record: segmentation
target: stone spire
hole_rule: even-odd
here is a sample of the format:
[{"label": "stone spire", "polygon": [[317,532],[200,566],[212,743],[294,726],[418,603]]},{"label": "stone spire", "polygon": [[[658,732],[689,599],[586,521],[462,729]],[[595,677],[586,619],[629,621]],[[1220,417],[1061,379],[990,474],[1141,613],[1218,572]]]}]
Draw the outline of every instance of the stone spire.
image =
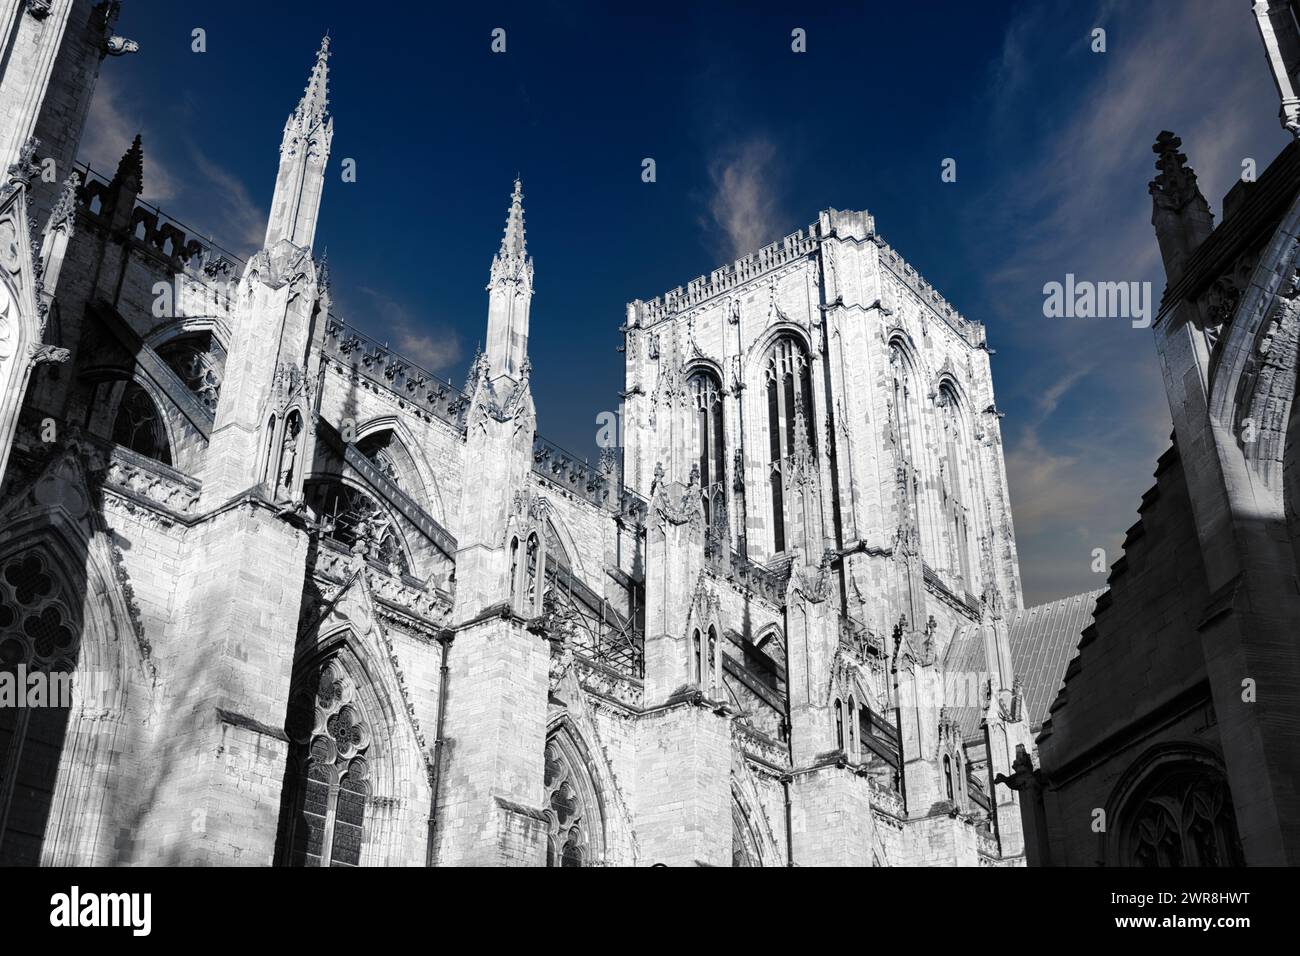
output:
[{"label": "stone spire", "polygon": [[301,101],[291,118],[291,122],[297,122],[302,130],[309,131],[317,126],[330,122],[327,111],[328,101],[328,64],[330,39],[327,34],[322,40],[315,62]]},{"label": "stone spire", "polygon": [[1158,174],[1148,187],[1153,199],[1152,221],[1164,263],[1168,282],[1173,283],[1181,275],[1187,259],[1213,229],[1213,216],[1205,199],[1199,188],[1194,170],[1186,164],[1187,156],[1180,151],[1182,140],[1170,131],[1161,131],[1152,147],[1157,156],[1156,165]]},{"label": "stone spire", "polygon": [[328,113],[328,64],[330,41],[327,35],[323,40],[302,98],[286,121],[280,153],[280,166],[264,245],[268,248],[280,240],[286,240],[299,247],[310,248],[314,239],[324,178],[324,170],[333,136],[333,122]]},{"label": "stone spire", "polygon": [[521,181],[516,177],[501,245],[492,262],[489,282],[486,288],[489,293],[489,314],[486,353],[489,365],[488,374],[491,379],[507,376],[516,380],[522,377],[527,360],[527,346],[530,306],[533,289],[533,261],[527,254]]},{"label": "stone spire", "polygon": [[526,257],[526,240],[522,202],[523,198],[521,180],[516,177],[501,247],[497,258]]}]

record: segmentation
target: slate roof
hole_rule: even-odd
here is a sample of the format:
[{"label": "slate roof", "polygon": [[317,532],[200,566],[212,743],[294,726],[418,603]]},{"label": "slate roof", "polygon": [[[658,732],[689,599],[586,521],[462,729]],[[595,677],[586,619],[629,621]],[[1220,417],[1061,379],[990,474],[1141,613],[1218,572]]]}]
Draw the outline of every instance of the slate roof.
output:
[{"label": "slate roof", "polygon": [[[1066,667],[1076,654],[1083,629],[1092,623],[1092,614],[1097,600],[1105,590],[1100,589],[1014,612],[1007,618],[1012,665],[1024,682],[1026,707],[1031,725],[1035,730],[1042,723],[1061,685]],[[989,670],[984,658],[983,624],[972,624],[961,628],[955,636],[945,657],[945,670],[949,673],[977,673]],[[982,712],[977,706],[953,708],[964,738],[978,735]]]}]

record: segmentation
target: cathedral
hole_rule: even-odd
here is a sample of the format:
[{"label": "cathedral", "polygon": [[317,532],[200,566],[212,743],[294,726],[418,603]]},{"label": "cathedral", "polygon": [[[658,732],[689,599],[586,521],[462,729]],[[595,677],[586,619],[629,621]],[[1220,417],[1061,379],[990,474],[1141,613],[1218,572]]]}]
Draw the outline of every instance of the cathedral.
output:
[{"label": "cathedral", "polygon": [[[1062,782],[1049,761],[1089,761],[1116,738],[1086,741],[1071,723],[1103,629],[1137,627],[1116,565],[1108,589],[1025,608],[985,328],[959,312],[885,241],[867,211],[822,210],[808,227],[654,298],[632,300],[619,320],[625,366],[620,437],[594,464],[549,442],[534,410],[528,349],[534,277],[521,180],[502,184],[505,228],[487,266],[485,343],[459,389],[357,329],[336,313],[315,227],[332,168],[328,37],[283,128],[263,245],[244,259],[140,200],[149,165],[138,136],[109,176],[78,162],[78,146],[98,74],[137,45],[117,34],[118,0],[22,0],[0,15],[7,52],[0,83],[0,525],[0,673],[71,677],[62,699],[0,709],[0,865],[481,866],[1018,866],[1049,863],[1068,826],[1050,818]],[[1196,688],[1233,679],[1240,654],[1277,652],[1274,627],[1295,609],[1262,607],[1253,588],[1295,587],[1294,495],[1289,538],[1258,583],[1224,563],[1207,562],[1195,608],[1153,569],[1164,604],[1230,640]],[[1172,140],[1161,139],[1160,246],[1192,279],[1170,280],[1187,302],[1202,301],[1242,242],[1219,240],[1213,266],[1188,243],[1209,228]],[[1277,731],[1293,714],[1283,705],[1236,719],[1233,732],[1271,790],[1225,795],[1239,760],[1210,789],[1214,817],[1270,800],[1259,821],[1296,798]],[[1255,361],[1248,376],[1276,404],[1257,413],[1270,479],[1281,488],[1285,406],[1294,395],[1297,319],[1264,303],[1249,306],[1291,376]],[[1158,326],[1169,387],[1191,388],[1188,362],[1226,348],[1239,328],[1225,318]],[[1187,507],[1186,461],[1197,481],[1223,480],[1212,438],[1191,431],[1162,462],[1161,509]],[[1292,213],[1273,198],[1241,241],[1270,249],[1269,269],[1288,256]],[[275,130],[244,130],[266,145],[268,182]],[[1240,833],[1248,849],[1272,838],[1267,829]],[[1194,718],[1203,700],[1171,688]],[[1211,502],[1203,521],[1231,537]],[[1292,152],[1280,180],[1297,191]]]}]

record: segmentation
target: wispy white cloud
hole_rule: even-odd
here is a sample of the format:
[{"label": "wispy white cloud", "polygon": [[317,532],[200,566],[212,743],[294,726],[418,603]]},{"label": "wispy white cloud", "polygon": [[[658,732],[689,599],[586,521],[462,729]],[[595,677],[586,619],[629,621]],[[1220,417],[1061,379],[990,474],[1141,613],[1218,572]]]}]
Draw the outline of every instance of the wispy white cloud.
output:
[{"label": "wispy white cloud", "polygon": [[[1042,286],[1069,273],[1093,280],[1150,281],[1157,301],[1164,282],[1145,183],[1155,174],[1150,144],[1162,128],[1177,131],[1212,205],[1233,184],[1245,156],[1254,156],[1262,169],[1286,141],[1276,123],[1275,96],[1247,6],[1197,0],[1167,5],[1132,5],[1105,0],[1086,12],[1066,3],[1028,5],[1006,31],[1004,47],[990,70],[991,112],[989,151],[999,159],[1001,174],[988,190],[986,232],[1003,238],[1002,265],[988,274],[986,288],[993,343],[1034,358],[1009,388],[999,380],[1000,406],[1008,408],[1006,460],[1027,599],[1039,601],[1098,586],[1090,569],[1092,548],[1103,547],[1112,563],[1169,433],[1169,416],[1151,331],[1132,329],[1127,321],[1047,319],[1042,314]],[[1107,28],[1107,53],[1092,54],[1086,42],[1091,24]]]},{"label": "wispy white cloud", "polygon": [[721,238],[719,252],[727,259],[735,259],[747,255],[779,236],[780,223],[774,178],[777,153],[775,146],[769,139],[759,137],[746,140],[716,155],[708,167],[713,191],[708,201],[708,220],[704,225]]},{"label": "wispy white cloud", "polygon": [[460,362],[463,352],[459,337],[454,329],[446,325],[434,324],[415,316],[409,308],[383,292],[364,286],[357,290],[367,297],[378,321],[374,324],[390,329],[392,346],[400,355],[429,371],[445,376]]},{"label": "wispy white cloud", "polygon": [[[143,102],[128,93],[113,72],[105,71],[98,80],[80,146],[79,160],[85,162],[102,175],[111,176],[137,132],[141,135],[144,152],[143,198],[231,250],[246,253],[261,246],[266,226],[266,212],[253,198],[246,184],[196,143],[159,135]],[[176,168],[183,167],[184,175],[177,175]]]},{"label": "wispy white cloud", "polygon": [[191,144],[190,149],[194,169],[203,180],[200,187],[207,204],[204,214],[204,220],[221,224],[221,238],[241,252],[260,248],[265,237],[268,214],[253,198],[242,180],[214,162],[199,148]]}]

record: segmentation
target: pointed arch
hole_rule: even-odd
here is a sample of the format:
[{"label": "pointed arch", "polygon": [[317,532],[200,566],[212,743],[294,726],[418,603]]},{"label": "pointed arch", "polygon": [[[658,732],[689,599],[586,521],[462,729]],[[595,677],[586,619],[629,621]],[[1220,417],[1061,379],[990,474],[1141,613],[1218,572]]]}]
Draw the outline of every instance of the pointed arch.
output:
[{"label": "pointed arch", "polygon": [[173,460],[171,448],[175,446],[171,438],[167,419],[151,392],[139,379],[129,379],[118,394],[116,408],[110,437],[112,441],[140,454],[170,466]]},{"label": "pointed arch", "polygon": [[[339,606],[350,620],[323,625],[318,636],[300,642],[285,719],[285,731],[290,740],[276,844],[276,865],[389,866],[421,863],[410,855],[411,834],[421,829],[422,815],[412,799],[412,781],[428,780],[421,742],[412,723],[391,661],[379,643],[365,582],[355,577],[348,587],[362,592],[341,596]],[[344,853],[336,857],[324,831],[339,820],[340,799],[344,805],[343,830],[331,829],[329,840],[342,835]],[[311,806],[326,813],[306,812]]]},{"label": "pointed arch", "polygon": [[447,513],[440,482],[437,473],[423,452],[423,443],[419,440],[403,417],[396,415],[384,415],[368,420],[357,427],[357,446],[387,431],[391,433],[391,442],[395,443],[402,459],[398,462],[399,468],[408,469],[405,481],[398,481],[404,491],[414,499],[437,521],[445,523]]},{"label": "pointed arch", "polygon": [[583,580],[587,577],[578,543],[563,516],[548,497],[538,495],[536,499],[534,521],[541,526],[542,535],[547,546],[549,558],[557,546],[562,552],[555,555],[557,560]]},{"label": "pointed arch", "polygon": [[742,754],[736,753],[733,757],[731,776],[733,847],[732,866],[781,866],[781,849],[763,807],[758,785]]},{"label": "pointed arch", "polygon": [[720,598],[705,584],[705,574],[701,571],[691,603],[686,624],[687,643],[686,680],[711,699],[722,699],[724,695],[722,676],[722,644],[725,632],[722,626]]},{"label": "pointed arch", "polygon": [[562,521],[557,521],[558,517],[552,510],[543,521],[542,531],[545,541],[547,558],[548,562],[553,561],[558,565],[571,570],[573,566],[573,555],[576,550],[576,545]]},{"label": "pointed arch", "polygon": [[770,518],[771,533],[769,543],[772,555],[784,552],[794,543],[792,534],[795,530],[791,508],[797,473],[804,460],[816,447],[812,382],[811,353],[803,336],[790,333],[773,336],[763,356],[760,372],[761,397],[766,408],[761,418],[762,439],[756,446],[763,451],[765,464],[766,508]]},{"label": "pointed arch", "polygon": [[686,380],[693,426],[688,430],[694,449],[693,469],[698,470],[700,491],[703,503],[706,526],[712,529],[725,528],[726,474],[727,442],[724,408],[724,391],[721,377],[711,367],[697,364],[693,370],[688,371]]},{"label": "pointed arch", "polygon": [[897,329],[887,335],[888,362],[885,372],[889,411],[888,434],[893,446],[899,478],[897,505],[900,523],[909,522],[914,514],[922,554],[927,562],[935,564],[940,553],[941,524],[933,486],[936,482],[937,462],[926,441],[927,418],[931,410],[923,394],[929,383],[915,346],[905,331]]},{"label": "pointed arch", "polygon": [[[7,861],[56,865],[100,865],[111,863],[121,803],[111,799],[110,773],[121,750],[131,685],[138,684],[150,695],[153,683],[147,648],[119,582],[119,568],[107,533],[95,511],[80,468],[69,452],[53,464],[0,515],[0,624],[0,668],[23,663],[40,667],[55,661],[49,652],[61,649],[61,669],[71,672],[71,699],[66,707],[39,709],[39,727],[32,727],[33,712],[0,714],[0,777],[42,795],[26,801],[21,823],[4,814],[9,795],[0,791],[0,853]],[[21,832],[18,859],[9,858],[16,845],[3,836]],[[45,755],[34,770],[29,761],[40,751]],[[14,633],[25,633],[24,641],[14,640]]]},{"label": "pointed arch", "polygon": [[224,378],[227,355],[225,344],[214,332],[214,324],[210,321],[188,328],[170,327],[166,336],[154,336],[158,343],[152,346],[160,359],[169,367],[205,410],[215,416],[221,388]]},{"label": "pointed arch", "polygon": [[979,460],[974,447],[968,405],[957,382],[951,375],[942,374],[937,387],[935,401],[941,432],[943,457],[941,466],[940,501],[948,544],[948,570],[959,577],[967,593],[980,593],[983,583],[976,578],[978,563],[976,544],[980,536],[978,503],[983,499]]},{"label": "pointed arch", "polygon": [[1243,858],[1229,783],[1221,756],[1204,746],[1188,742],[1168,742],[1150,747],[1124,771],[1104,806],[1109,830],[1102,838],[1102,854],[1105,865],[1132,866],[1241,866]]},{"label": "pointed arch", "polygon": [[544,814],[548,830],[546,865],[578,867],[602,864],[606,860],[607,812],[602,788],[597,786],[590,752],[569,715],[560,715],[548,726],[544,757]]}]

